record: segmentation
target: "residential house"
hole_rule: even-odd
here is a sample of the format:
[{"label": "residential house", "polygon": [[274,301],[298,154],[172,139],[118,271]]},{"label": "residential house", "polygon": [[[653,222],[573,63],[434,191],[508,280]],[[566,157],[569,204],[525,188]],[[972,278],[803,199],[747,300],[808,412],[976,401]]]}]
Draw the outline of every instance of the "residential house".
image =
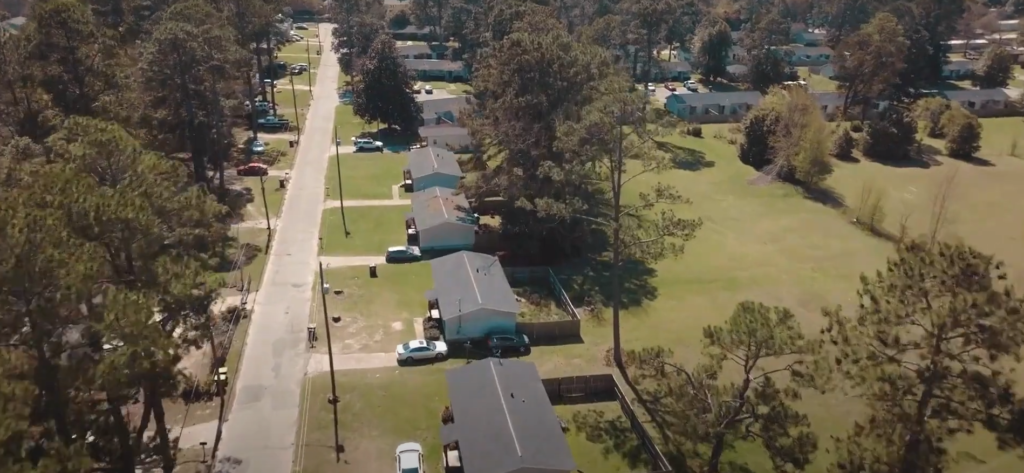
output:
[{"label": "residential house", "polygon": [[439,43],[421,44],[406,43],[397,45],[398,56],[403,59],[422,59],[439,60],[446,59],[449,48],[447,45]]},{"label": "residential house", "polygon": [[1008,105],[1011,100],[1010,95],[1003,89],[968,89],[966,90],[954,90],[941,92],[942,95],[951,102],[955,102],[971,113],[980,116],[992,116],[1009,114],[1012,110]]},{"label": "residential house", "polygon": [[809,31],[805,23],[799,22],[795,22],[790,25],[790,29],[789,29],[791,37],[801,33]]},{"label": "residential house", "polygon": [[417,27],[413,25],[412,25],[399,29],[391,28],[389,32],[395,41],[428,41],[437,39],[437,35],[434,28],[428,27]]},{"label": "residential house", "polygon": [[407,11],[411,2],[408,0],[384,0],[384,5],[387,18],[390,18],[394,15],[401,11]]},{"label": "residential house", "polygon": [[536,367],[533,363],[517,360],[488,358],[445,371],[450,403],[448,420],[443,419],[440,434],[446,472],[455,470],[467,473],[568,473],[578,471],[568,443]]},{"label": "residential house", "polygon": [[727,65],[726,70],[732,82],[737,82],[741,81],[748,72],[749,69],[747,65],[740,64]]},{"label": "residential house", "polygon": [[822,46],[815,46],[811,47],[805,46],[793,46],[782,51],[788,63],[792,66],[798,67],[803,66],[823,66],[831,61],[834,51],[830,48]]},{"label": "residential house", "polygon": [[942,71],[942,79],[954,81],[969,79],[974,71],[974,62],[969,60],[953,60],[943,66]]},{"label": "residential house", "polygon": [[796,33],[791,36],[793,43],[807,47],[816,47],[823,46],[825,43],[826,36],[824,32],[820,31],[805,31]]},{"label": "residential house", "polygon": [[463,152],[469,150],[472,146],[472,140],[468,129],[454,124],[445,123],[443,124],[422,126],[419,129],[420,138],[429,146],[445,149],[455,152]]},{"label": "residential house", "polygon": [[821,111],[826,118],[833,119],[839,115],[845,100],[845,94],[837,92],[811,92],[811,97],[819,104]]},{"label": "residential house", "polygon": [[420,100],[423,112],[421,126],[425,126],[447,124],[456,124],[460,115],[465,112],[471,109],[473,102],[471,96],[454,96],[445,98],[435,98]]},{"label": "residential house", "polygon": [[514,334],[516,330],[516,320],[520,307],[499,261],[494,256],[468,251],[459,252],[430,260],[430,264],[434,287],[425,294],[432,314],[436,311],[441,320],[441,328],[447,342],[474,340],[497,334]]},{"label": "residential house", "polygon": [[682,48],[674,50],[675,58],[681,61],[685,61],[692,64],[693,58],[692,52],[689,49],[685,48]]},{"label": "residential house", "polygon": [[730,64],[735,64],[743,62],[746,60],[747,54],[746,50],[742,47],[734,44],[734,45],[730,47],[727,60]]},{"label": "residential house", "polygon": [[990,42],[984,39],[969,40],[959,39],[944,42],[947,48],[947,53],[963,53],[969,50],[981,51],[986,50],[991,46]]},{"label": "residential house", "polygon": [[998,31],[1003,32],[1016,32],[1020,30],[1020,19],[1013,19],[1011,20],[1004,20],[998,22]]},{"label": "residential house", "polygon": [[450,189],[457,189],[459,182],[463,176],[457,157],[452,153],[443,149],[430,146],[410,151],[408,165],[403,171],[403,181],[408,191],[419,192],[434,187]]},{"label": "residential house", "polygon": [[10,32],[15,33],[19,32],[23,27],[27,21],[26,17],[20,16],[22,17],[15,17],[2,22],[0,25],[4,29]]},{"label": "residential house", "polygon": [[690,64],[683,60],[678,60],[669,62],[659,61],[658,67],[655,67],[652,72],[653,76],[652,79],[658,81],[685,81],[690,80],[692,72],[692,68]]},{"label": "residential house", "polygon": [[667,98],[665,106],[670,112],[684,120],[701,123],[725,122],[742,118],[747,112],[759,103],[763,97],[759,92],[751,91],[740,91],[736,92],[688,93],[685,94],[673,93]]},{"label": "residential house", "polygon": [[405,59],[404,62],[408,70],[413,73],[418,80],[423,81],[436,81],[459,82],[468,80],[470,73],[462,61],[439,60],[429,59]]},{"label": "residential house", "polygon": [[999,45],[1004,47],[1008,47],[1016,45],[1018,36],[1018,34],[1015,30],[1014,32],[999,32],[985,36],[985,38],[990,44]]},{"label": "residential house", "polygon": [[412,194],[411,203],[412,210],[406,217],[407,242],[411,246],[418,246],[423,251],[438,251],[471,249],[475,242],[475,234],[479,218],[472,212],[468,201],[464,195],[454,190],[440,187],[432,187]]},{"label": "residential house", "polygon": [[827,79],[833,79],[836,74],[836,70],[833,64],[829,63],[819,68],[813,67],[809,69],[811,73],[821,76]]}]

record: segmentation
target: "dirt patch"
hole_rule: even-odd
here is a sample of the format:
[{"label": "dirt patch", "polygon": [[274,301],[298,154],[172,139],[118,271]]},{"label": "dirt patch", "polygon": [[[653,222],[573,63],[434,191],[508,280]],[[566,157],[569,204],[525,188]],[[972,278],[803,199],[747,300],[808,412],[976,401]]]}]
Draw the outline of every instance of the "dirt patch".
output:
[{"label": "dirt patch", "polygon": [[404,326],[403,322],[399,321],[398,321],[391,324],[391,329],[394,331],[401,331],[404,327]]},{"label": "dirt patch", "polygon": [[203,381],[208,377],[211,371],[212,353],[208,342],[198,349],[193,349],[183,355],[177,367],[185,372],[192,378],[198,378]]},{"label": "dirt patch", "polygon": [[520,309],[517,318],[525,322],[540,322],[549,321],[566,320],[568,316],[552,298],[549,291],[544,291],[529,287],[517,288],[513,290],[520,304]]}]

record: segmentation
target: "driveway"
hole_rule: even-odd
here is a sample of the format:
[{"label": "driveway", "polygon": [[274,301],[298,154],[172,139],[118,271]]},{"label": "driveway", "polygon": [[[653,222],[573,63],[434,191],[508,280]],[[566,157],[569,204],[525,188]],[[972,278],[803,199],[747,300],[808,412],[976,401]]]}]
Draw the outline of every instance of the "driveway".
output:
[{"label": "driveway", "polygon": [[[292,182],[279,219],[278,231],[270,251],[262,285],[256,296],[241,363],[237,373],[229,373],[229,383],[234,384],[235,394],[228,421],[224,424],[215,472],[223,473],[291,472],[300,405],[300,390],[309,359],[306,347],[306,328],[309,316],[318,248],[318,237],[323,207],[323,188],[329,153],[333,150],[332,134],[336,102],[334,98],[339,72],[336,56],[328,54],[322,57],[314,95],[291,177]],[[320,32],[326,45],[331,43],[331,25],[320,25]]]}]

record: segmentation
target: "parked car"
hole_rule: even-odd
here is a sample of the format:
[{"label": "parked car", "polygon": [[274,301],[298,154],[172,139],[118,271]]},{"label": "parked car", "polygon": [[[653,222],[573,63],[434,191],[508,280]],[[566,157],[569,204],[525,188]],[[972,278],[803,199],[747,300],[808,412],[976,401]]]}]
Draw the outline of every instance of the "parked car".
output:
[{"label": "parked car", "polygon": [[426,94],[432,94],[433,92],[433,87],[430,85],[426,85],[423,89]]},{"label": "parked car", "polygon": [[353,138],[354,146],[356,151],[365,150],[369,150],[378,151],[383,149],[383,143],[379,141],[375,141],[371,139],[367,138]]},{"label": "parked car", "polygon": [[269,175],[269,169],[266,165],[258,163],[250,163],[236,168],[236,172],[238,176],[265,176]]},{"label": "parked car", "polygon": [[653,95],[656,91],[656,87],[653,83],[650,83],[646,84],[646,89],[649,94]]},{"label": "parked car", "polygon": [[667,82],[664,84],[664,88],[669,91],[671,91],[673,92],[677,90],[675,85],[671,83]]},{"label": "parked car", "polygon": [[423,473],[423,448],[417,443],[410,442],[399,445],[396,450],[396,467],[397,473]]},{"label": "parked car", "polygon": [[419,85],[415,85],[413,90],[413,94],[420,94],[422,89],[421,88]]},{"label": "parked car", "polygon": [[257,120],[257,127],[270,131],[287,131],[290,127],[290,122],[288,119],[275,116],[267,116]]},{"label": "parked car", "polygon": [[271,89],[276,88],[276,81],[270,79],[266,79],[264,80],[263,81],[263,86]]},{"label": "parked car", "polygon": [[385,256],[385,261],[388,263],[411,262],[421,261],[422,257],[419,247],[407,246],[388,247]]},{"label": "parked car", "polygon": [[305,38],[304,37],[298,34],[293,33],[290,37],[291,42],[297,42],[301,41]]},{"label": "parked car", "polygon": [[251,154],[258,155],[264,154],[266,150],[266,147],[264,143],[258,140],[251,142],[249,149]]},{"label": "parked car", "polygon": [[407,342],[396,347],[396,357],[399,362],[411,362],[416,360],[433,359],[441,360],[447,357],[448,353],[447,345],[443,342],[437,341],[438,342],[419,339]]},{"label": "parked car", "polygon": [[305,63],[297,63],[292,67],[297,67],[302,69],[303,72],[305,72],[309,70],[309,65]]},{"label": "parked car", "polygon": [[293,25],[293,29],[298,30],[309,30],[309,28],[307,25],[300,23],[298,23]]},{"label": "parked car", "polygon": [[524,353],[530,350],[530,340],[526,335],[517,333],[513,335],[494,335],[487,338],[487,343],[493,354],[498,354],[511,351],[515,352]]},{"label": "parked car", "polygon": [[694,92],[698,92],[699,90],[699,86],[697,82],[690,80],[691,81],[686,81],[684,84],[684,88],[689,91]]}]

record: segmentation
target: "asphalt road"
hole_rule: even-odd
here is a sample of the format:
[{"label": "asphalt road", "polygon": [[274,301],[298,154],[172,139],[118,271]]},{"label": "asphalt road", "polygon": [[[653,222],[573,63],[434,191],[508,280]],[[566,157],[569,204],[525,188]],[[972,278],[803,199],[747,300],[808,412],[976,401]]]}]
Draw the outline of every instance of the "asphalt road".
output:
[{"label": "asphalt road", "polygon": [[[216,468],[217,472],[260,473],[264,472],[283,473],[291,470],[300,405],[300,390],[309,359],[306,347],[306,334],[318,248],[317,241],[323,207],[323,188],[329,153],[333,151],[332,128],[337,98],[335,90],[339,73],[336,56],[326,53],[321,59],[313,94],[314,99],[307,118],[285,202],[261,287],[255,298],[254,310],[237,379],[229,379],[236,391],[228,422],[224,425]],[[324,44],[331,44],[331,26],[319,25]]]}]

